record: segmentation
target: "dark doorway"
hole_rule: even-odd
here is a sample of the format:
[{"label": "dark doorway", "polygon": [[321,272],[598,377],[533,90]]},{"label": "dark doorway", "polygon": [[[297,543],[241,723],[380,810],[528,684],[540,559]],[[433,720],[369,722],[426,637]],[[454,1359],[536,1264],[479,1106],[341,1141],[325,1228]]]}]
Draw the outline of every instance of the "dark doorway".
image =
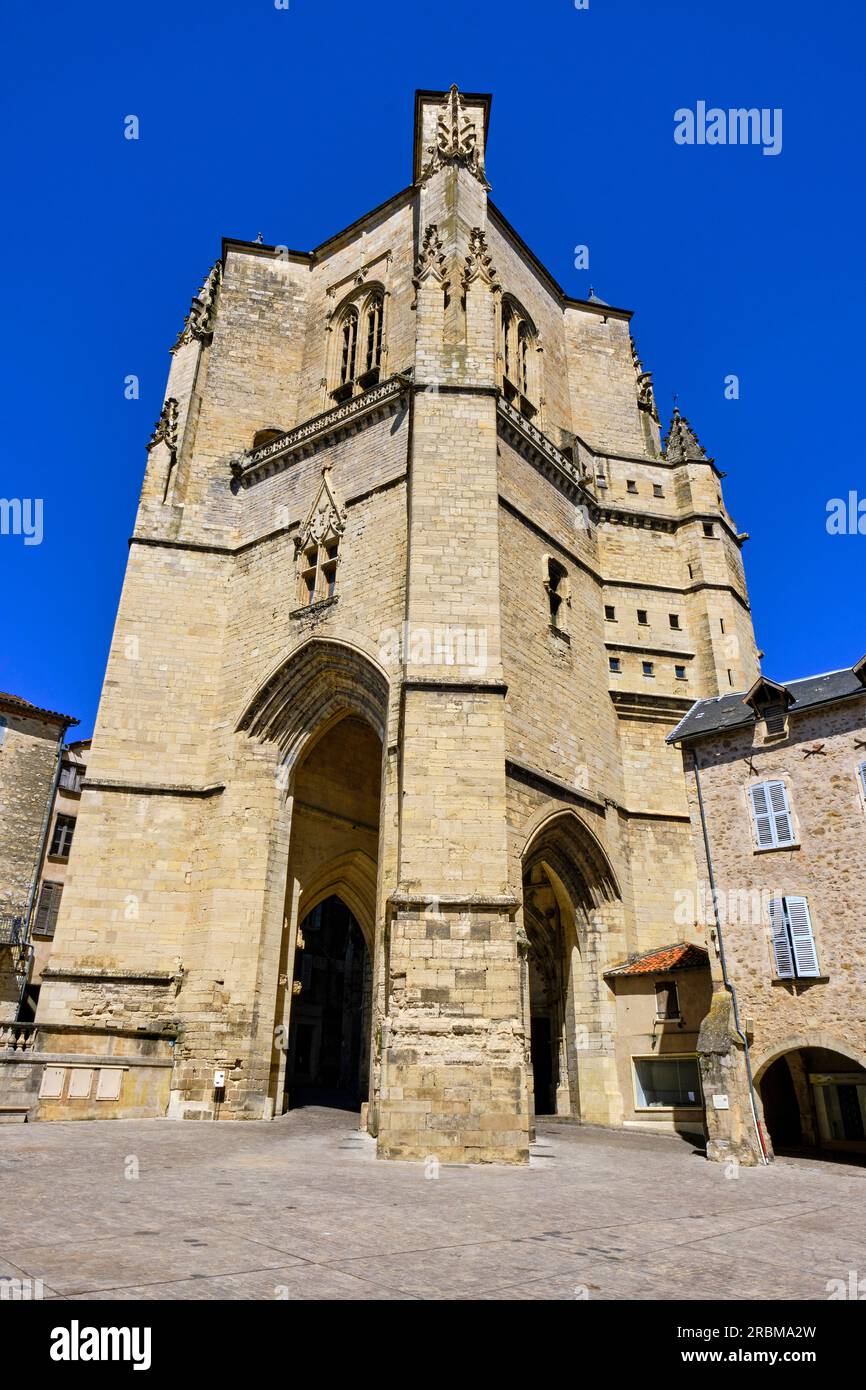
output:
[{"label": "dark doorway", "polygon": [[364,1047],[366,1002],[371,994],[369,959],[364,937],[353,915],[338,897],[332,896],[317,906],[301,923],[296,951],[287,1072],[289,1108],[316,1104],[356,1110],[367,1097],[367,1060]]},{"label": "dark doorway", "polygon": [[803,1142],[799,1104],[786,1057],[782,1056],[769,1067],[760,1083],[760,1091],[766,1123],[774,1150],[799,1147]]},{"label": "dark doorway", "polygon": [[553,1085],[553,1076],[552,1033],[550,1016],[532,1015],[531,1020],[530,1037],[535,1113],[540,1116],[555,1114],[556,1109]]}]

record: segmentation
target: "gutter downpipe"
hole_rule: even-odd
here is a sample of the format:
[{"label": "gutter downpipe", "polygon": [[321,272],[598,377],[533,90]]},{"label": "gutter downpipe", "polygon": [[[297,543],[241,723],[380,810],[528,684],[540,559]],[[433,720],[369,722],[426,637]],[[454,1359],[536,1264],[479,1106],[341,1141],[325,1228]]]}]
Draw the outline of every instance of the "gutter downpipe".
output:
[{"label": "gutter downpipe", "polygon": [[697,752],[692,751],[693,764],[703,839],[707,864],[720,962],[724,984],[731,996],[736,1033],[743,1044],[752,1117],[763,1164],[767,1165],[769,1161],[757,1113],[748,1041],[740,1023],[736,990],[728,975],[721,920],[718,905],[714,871],[700,778]]}]

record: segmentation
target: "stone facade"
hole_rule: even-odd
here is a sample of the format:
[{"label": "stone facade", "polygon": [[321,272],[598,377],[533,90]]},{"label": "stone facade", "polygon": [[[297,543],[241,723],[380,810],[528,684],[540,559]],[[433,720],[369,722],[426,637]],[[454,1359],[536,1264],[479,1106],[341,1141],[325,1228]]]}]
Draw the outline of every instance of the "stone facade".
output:
[{"label": "stone facade", "polygon": [[37,707],[19,697],[0,693],[0,898],[0,1021],[15,1020],[29,963],[26,950],[27,924],[39,874],[63,736],[69,725],[78,722],[64,715]]},{"label": "stone facade", "polygon": [[[748,1044],[757,1113],[768,1143],[866,1151],[866,958],[860,906],[866,892],[863,848],[866,831],[866,665],[781,685],[762,679],[744,697],[698,706],[671,736],[682,749],[698,865],[699,895],[685,915],[706,925],[710,938],[716,999],[701,1038],[712,1157],[755,1147],[745,1064]],[[742,1037],[738,1036],[731,1000],[722,977],[722,953],[736,997]],[[729,1095],[730,1107],[718,1111],[709,1101],[716,1090]],[[733,1125],[743,1143],[730,1139]]]},{"label": "stone facade", "polygon": [[[227,240],[174,345],[164,406],[154,430],[49,971],[43,979],[37,1026],[126,1039],[142,1028],[173,1058],[168,1113],[181,1117],[257,1118],[280,1112],[324,1045],[326,979],[337,979],[318,909],[339,897],[357,923],[365,948],[361,1099],[383,1156],[525,1162],[534,1110],[620,1125],[628,1108],[616,1055],[616,1000],[604,971],[627,956],[671,942],[677,890],[696,888],[695,861],[681,761],[664,737],[697,696],[750,686],[758,669],[738,532],[723,504],[720,473],[678,413],[663,448],[649,375],[637,358],[627,310],[567,296],[491,202],[484,167],[490,100],[456,91],[417,94],[412,185],[310,253]],[[50,1114],[81,1115],[84,1107],[64,1091]],[[126,1090],[98,1113],[125,1114]],[[160,1076],[150,1113],[167,1108]]]}]

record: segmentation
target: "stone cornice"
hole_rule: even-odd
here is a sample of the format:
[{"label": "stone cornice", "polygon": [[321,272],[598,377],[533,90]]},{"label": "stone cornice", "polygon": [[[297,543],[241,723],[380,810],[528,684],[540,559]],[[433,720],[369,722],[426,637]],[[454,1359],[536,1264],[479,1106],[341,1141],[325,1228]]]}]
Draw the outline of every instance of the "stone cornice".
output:
[{"label": "stone cornice", "polygon": [[586,489],[586,475],[558,449],[542,431],[500,396],[497,405],[497,414],[500,431],[505,439],[514,447],[520,455],[529,461],[562,492],[572,500],[583,498],[591,502],[592,498]]},{"label": "stone cornice", "polygon": [[296,459],[309,456],[324,444],[387,416],[406,398],[411,379],[405,374],[396,374],[346,403],[321,414],[289,431],[278,438],[231,461],[231,469],[236,486],[245,487],[280,471]]},{"label": "stone cornice", "polygon": [[694,700],[691,696],[681,697],[669,695],[656,695],[630,691],[609,691],[610,697],[619,718],[650,720],[675,726],[694,705]]},{"label": "stone cornice", "polygon": [[161,783],[145,784],[109,779],[85,778],[81,784],[83,791],[105,791],[149,795],[171,795],[184,797],[205,798],[223,793],[225,785],[217,783],[203,786],[196,786],[192,784],[179,784]]},{"label": "stone cornice", "polygon": [[173,984],[182,977],[181,972],[162,970],[112,970],[93,967],[83,967],[77,968],[49,965],[43,971],[43,979],[66,980],[78,980],[98,982],[136,983],[168,987]]}]

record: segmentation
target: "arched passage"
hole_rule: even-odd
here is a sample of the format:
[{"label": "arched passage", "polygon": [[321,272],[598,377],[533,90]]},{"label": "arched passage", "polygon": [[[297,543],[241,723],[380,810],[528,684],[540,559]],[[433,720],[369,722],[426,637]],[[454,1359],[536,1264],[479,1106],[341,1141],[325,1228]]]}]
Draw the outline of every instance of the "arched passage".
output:
[{"label": "arched passage", "polygon": [[355,713],[327,721],[323,731],[310,737],[291,777],[292,815],[287,886],[285,960],[280,970],[287,991],[277,1002],[286,1053],[278,1111],[307,1102],[356,1105],[367,1098],[374,981],[376,890],[381,791],[382,743],[375,729]]},{"label": "arched passage", "polygon": [[575,812],[558,810],[536,821],[522,857],[523,892],[522,977],[524,1025],[528,1038],[534,1113],[611,1120],[611,1115],[596,1113],[599,1096],[610,1096],[614,1058],[605,1056],[599,1040],[612,1032],[603,1025],[603,1011],[610,1006],[598,959],[599,931],[621,906],[616,876],[598,840]]},{"label": "arched passage", "polygon": [[789,1039],[790,1045],[775,1049],[754,1072],[766,1128],[775,1151],[780,1153],[825,1150],[866,1156],[866,1068],[845,1044],[824,1035]]},{"label": "arched passage", "polygon": [[297,931],[293,977],[293,1002],[289,1032],[286,1081],[289,1104],[293,1109],[308,1103],[353,1108],[367,1098],[372,981],[370,953],[357,920],[340,898],[331,894],[304,916]]}]

